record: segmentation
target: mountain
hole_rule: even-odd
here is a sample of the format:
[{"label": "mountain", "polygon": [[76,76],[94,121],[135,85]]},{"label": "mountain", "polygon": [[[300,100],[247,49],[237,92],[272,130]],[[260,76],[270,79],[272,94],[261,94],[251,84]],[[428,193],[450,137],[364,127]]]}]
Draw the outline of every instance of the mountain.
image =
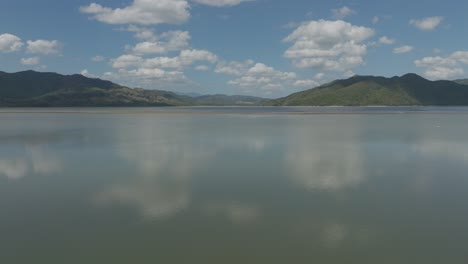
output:
[{"label": "mountain", "polygon": [[468,85],[468,79],[457,79],[459,80],[455,80],[453,81],[459,84]]},{"label": "mountain", "polygon": [[184,96],[188,96],[193,98],[201,96],[202,96],[204,95],[199,93],[193,92],[175,92],[176,94]]},{"label": "mountain", "polygon": [[258,105],[267,100],[263,98],[251,96],[233,95],[229,95],[218,94],[214,95],[208,95],[198,96],[194,98],[195,104],[200,105],[220,106],[225,105]]},{"label": "mountain", "polygon": [[415,74],[407,74],[400,77],[394,77],[390,78],[370,76],[356,76],[343,80],[337,80],[312,89],[292,94],[288,96],[266,102],[265,105],[283,106],[297,106],[301,105],[322,106],[358,106],[381,105],[397,106],[412,105],[468,105],[468,85],[458,83],[450,81],[431,81]]},{"label": "mountain", "polygon": [[55,73],[46,73],[31,71],[26,71],[14,73],[6,73],[0,71],[0,106],[17,106],[21,107],[36,106],[154,106],[173,106],[208,105],[232,105],[255,104],[265,99],[254,97],[217,95],[198,96],[194,98],[190,96],[177,94],[172,92],[157,90],[148,90],[137,88],[130,88],[116,84],[112,82],[93,78],[89,78],[78,74],[72,75],[63,75]]},{"label": "mountain", "polygon": [[55,73],[46,73],[31,71],[22,71],[24,72],[10,73],[0,72],[0,106],[106,106],[161,106],[184,105],[191,100],[185,96],[180,96],[170,92],[154,90],[133,89],[116,84],[112,82],[99,79],[91,78],[76,74],[74,75],[63,75]]}]

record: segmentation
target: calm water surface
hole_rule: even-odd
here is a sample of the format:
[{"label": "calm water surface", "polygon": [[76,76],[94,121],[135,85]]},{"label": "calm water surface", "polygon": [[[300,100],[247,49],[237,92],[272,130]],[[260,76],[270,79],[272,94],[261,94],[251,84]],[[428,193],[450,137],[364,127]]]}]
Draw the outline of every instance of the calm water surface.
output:
[{"label": "calm water surface", "polygon": [[88,264],[119,263],[269,263],[412,263],[468,263],[468,110],[464,108],[420,108],[416,110],[388,109],[377,115],[367,114],[362,109],[352,114],[314,115],[239,113],[238,109],[221,109],[223,114],[209,115],[200,112],[212,110],[203,109],[175,114],[170,109],[143,114],[135,112],[101,113],[0,113],[0,263],[14,264],[33,263],[84,263]]}]

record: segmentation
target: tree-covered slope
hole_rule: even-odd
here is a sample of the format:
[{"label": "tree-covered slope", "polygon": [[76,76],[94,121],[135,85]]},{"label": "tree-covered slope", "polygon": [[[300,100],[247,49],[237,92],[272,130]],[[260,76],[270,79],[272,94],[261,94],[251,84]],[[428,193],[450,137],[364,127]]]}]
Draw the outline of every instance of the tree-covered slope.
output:
[{"label": "tree-covered slope", "polygon": [[370,76],[356,76],[343,80],[337,80],[313,89],[308,90],[292,94],[286,97],[269,101],[265,104],[272,105],[306,105],[329,106],[353,106],[386,105],[394,106],[405,105],[468,105],[468,86],[450,81],[431,81],[415,74],[407,74],[400,77],[394,77],[390,78]]},{"label": "tree-covered slope", "polygon": [[73,75],[63,75],[55,73],[45,73],[32,71],[28,71],[13,73],[0,72],[0,106],[17,106],[21,107],[36,106],[152,106],[180,106],[203,105],[254,105],[266,100],[262,98],[245,96],[211,95],[192,97],[171,92],[158,90],[148,90],[136,88],[133,89],[100,79],[90,78],[77,74]]}]

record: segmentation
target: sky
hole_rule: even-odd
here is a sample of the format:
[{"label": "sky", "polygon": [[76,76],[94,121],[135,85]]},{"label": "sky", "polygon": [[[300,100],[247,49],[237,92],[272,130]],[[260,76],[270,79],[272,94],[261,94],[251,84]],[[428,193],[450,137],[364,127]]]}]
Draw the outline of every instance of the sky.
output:
[{"label": "sky", "polygon": [[437,1],[379,0],[370,1],[278,0],[23,0],[2,0],[0,4],[0,71],[11,72],[30,70],[68,74],[80,73],[88,77],[107,79],[129,87],[209,94],[241,94],[274,98],[309,89],[336,79],[343,79],[355,75],[399,76],[411,72],[419,74],[431,80],[466,78],[468,74],[468,35],[466,30],[468,2],[456,0]]}]

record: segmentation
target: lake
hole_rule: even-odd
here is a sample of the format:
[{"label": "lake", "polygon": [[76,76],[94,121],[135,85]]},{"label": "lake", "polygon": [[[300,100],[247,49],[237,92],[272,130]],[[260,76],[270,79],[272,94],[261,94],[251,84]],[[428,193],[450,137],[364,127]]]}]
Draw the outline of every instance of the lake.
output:
[{"label": "lake", "polygon": [[382,264],[409,263],[468,263],[468,107],[347,108],[270,108],[266,107],[228,108],[200,107],[196,108],[118,108],[0,109],[0,264],[65,263],[101,264],[106,263],[244,263],[377,263]]}]

